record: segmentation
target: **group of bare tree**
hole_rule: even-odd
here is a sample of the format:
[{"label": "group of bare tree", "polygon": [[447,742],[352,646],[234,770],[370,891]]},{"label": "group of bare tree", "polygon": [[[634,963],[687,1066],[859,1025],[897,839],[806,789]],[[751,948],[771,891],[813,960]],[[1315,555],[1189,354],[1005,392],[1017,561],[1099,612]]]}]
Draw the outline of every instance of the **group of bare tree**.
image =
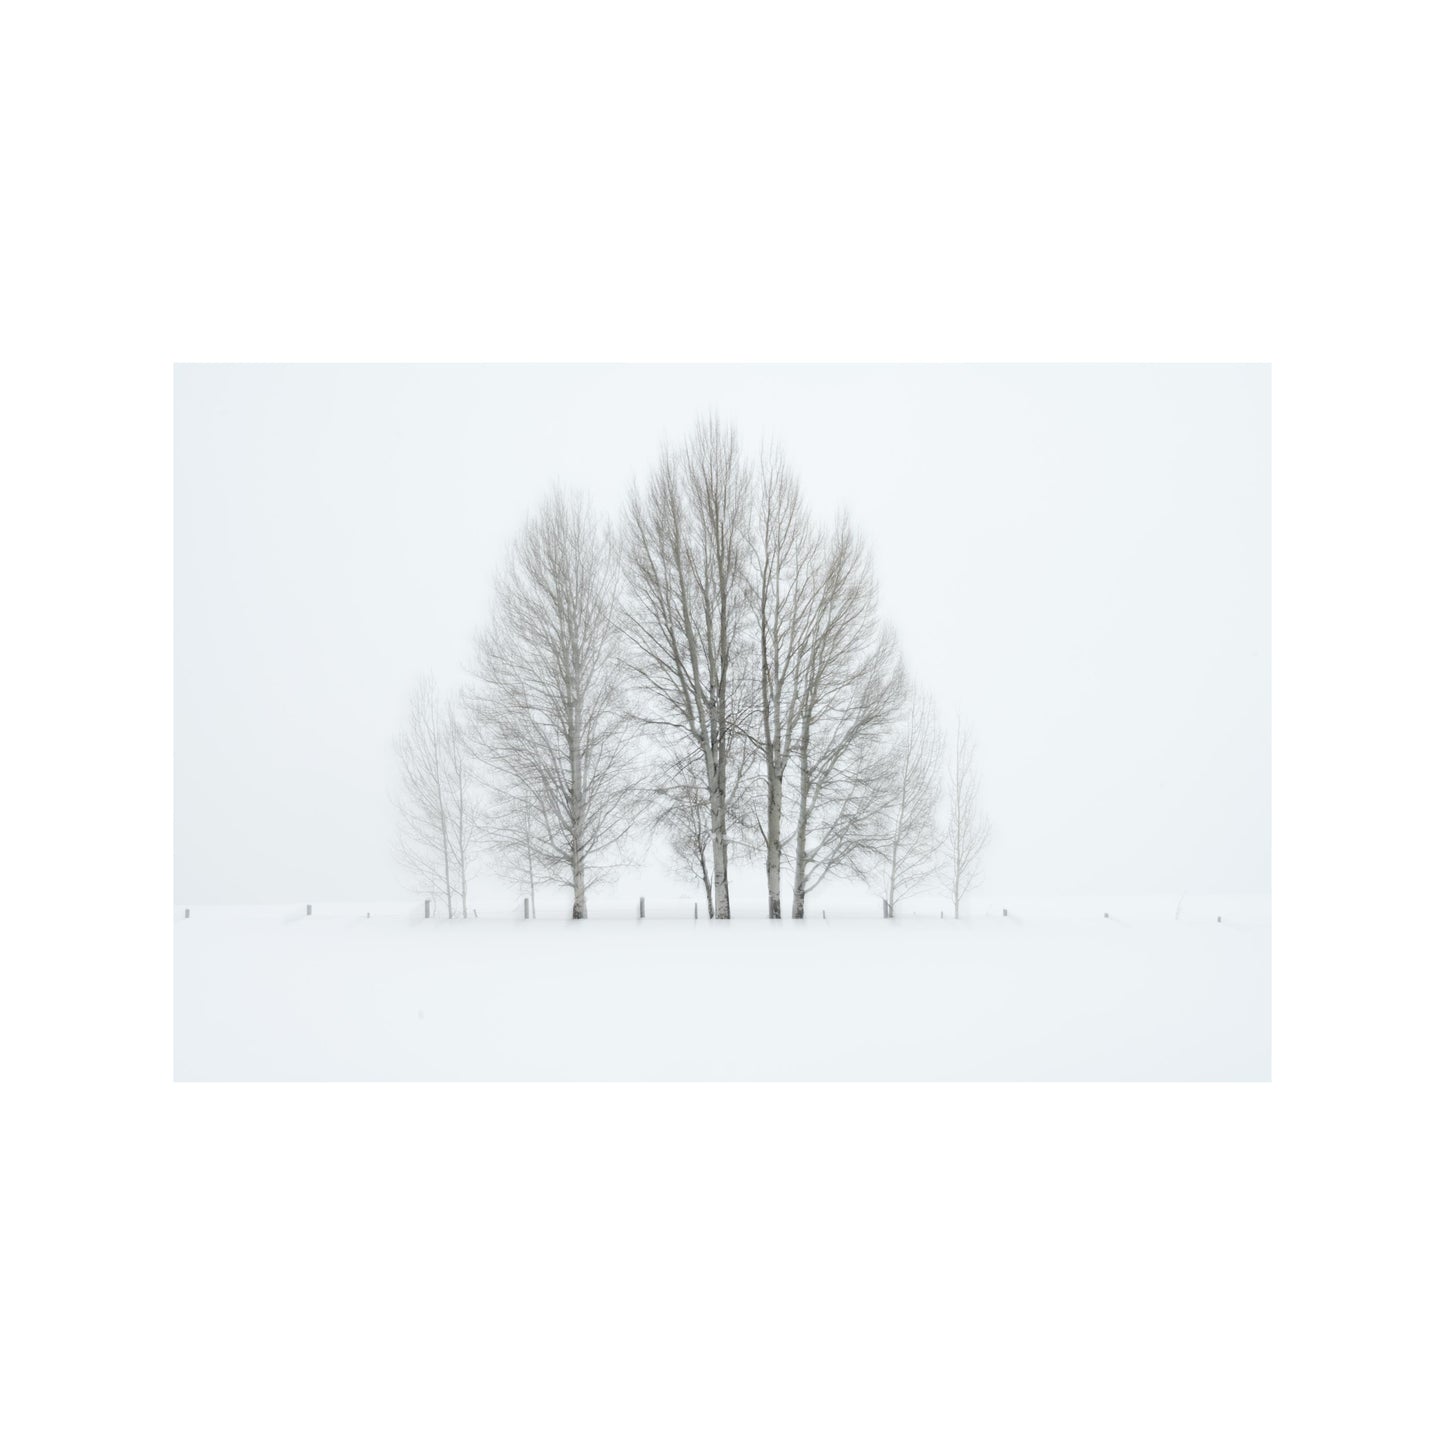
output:
[{"label": "group of bare tree", "polygon": [[[886,913],[933,882],[946,882],[956,909],[976,879],[989,828],[978,806],[972,742],[959,726],[946,770],[935,710],[906,672],[893,631],[882,619],[870,552],[846,515],[823,526],[811,515],[782,451],[772,446],[753,465],[743,454],[735,430],[709,417],[679,446],[664,446],[648,481],[632,488],[617,526],[601,525],[585,501],[557,488],[525,525],[496,581],[491,620],[478,634],[467,688],[444,707],[428,679],[418,690],[409,731],[398,743],[403,773],[403,853],[418,881],[465,906],[466,879],[483,848],[533,899],[539,882],[571,888],[573,918],[586,917],[588,889],[625,864],[625,846],[640,830],[664,838],[678,871],[702,884],[711,918],[731,915],[730,861],[737,856],[763,859],[771,917],[804,917],[808,896],[830,875],[877,883]],[[946,773],[946,820],[937,817]]]}]

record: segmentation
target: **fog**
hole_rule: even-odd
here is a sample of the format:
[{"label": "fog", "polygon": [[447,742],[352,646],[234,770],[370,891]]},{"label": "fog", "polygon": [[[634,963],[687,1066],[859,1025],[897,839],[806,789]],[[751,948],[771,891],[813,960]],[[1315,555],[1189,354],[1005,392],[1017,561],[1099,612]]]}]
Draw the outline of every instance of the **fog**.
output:
[{"label": "fog", "polygon": [[[981,887],[990,893],[1241,893],[1269,891],[1269,370],[1262,366],[823,366],[178,367],[175,376],[175,902],[398,898],[412,891],[394,859],[396,769],[392,746],[420,671],[457,683],[506,541],[555,479],[584,491],[611,513],[634,478],[644,479],[664,436],[678,438],[708,409],[737,424],[748,448],[776,436],[820,516],[846,505],[873,545],[883,601],[913,671],[949,721],[959,715],[975,732],[982,801],[994,824]],[[690,893],[658,861],[622,878],[618,890]],[[766,897],[761,862],[733,867],[734,899]],[[478,893],[516,893],[483,877]]]}]

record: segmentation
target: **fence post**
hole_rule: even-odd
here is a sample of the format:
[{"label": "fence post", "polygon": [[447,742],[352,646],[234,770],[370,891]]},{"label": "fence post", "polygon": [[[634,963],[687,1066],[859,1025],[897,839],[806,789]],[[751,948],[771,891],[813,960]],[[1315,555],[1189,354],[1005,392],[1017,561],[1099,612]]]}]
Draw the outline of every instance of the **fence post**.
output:
[{"label": "fence post", "polygon": [[184,911],[184,916],[187,920],[190,916],[190,909],[187,907]]},{"label": "fence post", "polygon": [[643,919],[645,916],[645,897],[639,897],[638,919]]},{"label": "fence post", "polygon": [[695,900],[694,907],[694,920],[698,922],[699,916],[699,911],[698,904]]},{"label": "fence post", "polygon": [[523,900],[524,914],[524,920],[530,919],[530,899],[524,896]]},{"label": "fence post", "polygon": [[1003,917],[1008,917],[1008,911],[1006,907],[1003,910]]},{"label": "fence post", "polygon": [[306,906],[306,916],[312,916],[312,906],[309,902]]},{"label": "fence post", "polygon": [[429,919],[431,915],[431,902],[430,898],[424,899],[424,919]]}]

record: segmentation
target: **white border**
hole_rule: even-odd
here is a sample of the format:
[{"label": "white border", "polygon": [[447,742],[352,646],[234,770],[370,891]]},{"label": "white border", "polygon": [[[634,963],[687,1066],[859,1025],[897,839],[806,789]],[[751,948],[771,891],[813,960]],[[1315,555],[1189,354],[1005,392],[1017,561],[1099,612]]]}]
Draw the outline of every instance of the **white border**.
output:
[{"label": "white border", "polygon": [[[4,841],[11,924],[4,1028],[10,1100],[7,1437],[202,1439],[788,1440],[1429,1438],[1441,1424],[1427,1314],[1439,1278],[1437,1150],[1440,838],[1440,225],[1431,208],[1442,97],[1415,5],[1341,18],[1286,6],[744,7],[419,7],[261,6],[28,11],[8,23],[3,62],[8,171],[4,600],[12,683],[6,731],[15,794]],[[199,360],[1248,360],[1274,363],[1275,1081],[1271,1086],[180,1088],[170,1085],[170,364]]]}]

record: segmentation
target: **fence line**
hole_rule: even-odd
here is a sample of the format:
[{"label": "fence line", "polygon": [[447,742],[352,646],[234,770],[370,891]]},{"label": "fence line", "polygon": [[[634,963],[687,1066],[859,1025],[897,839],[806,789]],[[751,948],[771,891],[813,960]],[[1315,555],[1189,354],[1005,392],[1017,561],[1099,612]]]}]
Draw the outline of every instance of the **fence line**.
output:
[{"label": "fence line", "polygon": [[[981,923],[1004,920],[1011,924],[1085,924],[1091,919],[1119,926],[1160,923],[1222,925],[1227,912],[1235,925],[1267,924],[1270,914],[1269,897],[1219,896],[1194,901],[1188,909],[1168,897],[1123,898],[1110,902],[1066,898],[1021,899],[1024,907],[975,902],[956,920],[949,910],[940,910],[937,922]],[[425,923],[571,921],[570,905],[560,901],[555,909],[535,909],[525,895],[505,904],[491,902],[469,905],[466,913],[447,918],[438,899],[433,896],[403,901],[235,905],[215,904],[172,906],[175,922],[227,920],[297,924],[326,921],[364,922],[386,920]],[[586,922],[711,921],[696,896],[639,896],[634,904],[608,899],[591,901]],[[804,921],[932,920],[932,908],[890,909],[885,903],[835,899],[827,905],[812,904]],[[766,903],[743,902],[733,907],[730,921],[768,920]],[[782,922],[792,921],[786,909]]]}]

